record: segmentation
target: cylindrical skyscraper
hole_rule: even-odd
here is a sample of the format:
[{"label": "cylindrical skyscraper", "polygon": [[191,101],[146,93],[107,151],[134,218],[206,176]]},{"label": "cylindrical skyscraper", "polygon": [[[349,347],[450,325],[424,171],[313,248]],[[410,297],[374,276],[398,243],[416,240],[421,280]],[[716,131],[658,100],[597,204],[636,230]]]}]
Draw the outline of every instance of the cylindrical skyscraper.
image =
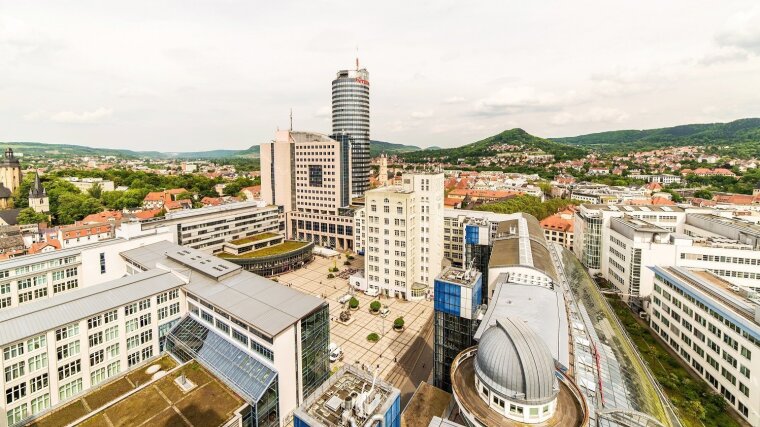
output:
[{"label": "cylindrical skyscraper", "polygon": [[352,188],[351,192],[353,196],[362,196],[369,187],[370,159],[370,140],[369,73],[365,68],[359,69],[357,59],[357,70],[342,70],[337,73],[336,79],[332,81],[332,130],[334,134],[347,133],[351,139],[351,162]]}]

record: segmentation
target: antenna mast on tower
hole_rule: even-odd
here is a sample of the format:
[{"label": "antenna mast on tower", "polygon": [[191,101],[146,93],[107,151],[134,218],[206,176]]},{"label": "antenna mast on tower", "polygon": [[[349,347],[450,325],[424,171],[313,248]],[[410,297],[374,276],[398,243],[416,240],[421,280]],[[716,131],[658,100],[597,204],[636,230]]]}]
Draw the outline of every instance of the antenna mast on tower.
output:
[{"label": "antenna mast on tower", "polygon": [[290,109],[290,130],[292,133],[293,129],[293,112],[291,107]]}]

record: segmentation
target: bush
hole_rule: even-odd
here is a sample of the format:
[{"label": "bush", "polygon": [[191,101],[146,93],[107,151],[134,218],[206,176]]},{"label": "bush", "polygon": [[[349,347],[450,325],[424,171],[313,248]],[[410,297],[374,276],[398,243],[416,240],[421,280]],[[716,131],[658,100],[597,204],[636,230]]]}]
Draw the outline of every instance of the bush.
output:
[{"label": "bush", "polygon": [[332,272],[337,272],[340,270],[336,267],[332,267],[327,271]]},{"label": "bush", "polygon": [[371,333],[367,336],[367,340],[374,343],[375,342],[379,341],[380,338],[378,334],[376,333]]},{"label": "bush", "polygon": [[355,309],[359,307],[359,300],[354,297],[352,297],[349,302],[349,307],[353,309]]},{"label": "bush", "polygon": [[335,275],[331,273],[330,272],[327,276],[328,279],[331,279],[335,277]]},{"label": "bush", "polygon": [[352,260],[356,258],[354,256],[349,254],[349,255],[346,256],[347,260]]},{"label": "bush", "polygon": [[351,265],[351,262],[350,261],[346,261],[345,260],[344,265]]},{"label": "bush", "polygon": [[399,317],[394,320],[394,328],[397,329],[402,329],[404,326],[405,322],[403,318],[404,317]]},{"label": "bush", "polygon": [[370,310],[373,312],[377,312],[379,311],[381,307],[381,303],[378,301],[372,301],[370,305]]}]

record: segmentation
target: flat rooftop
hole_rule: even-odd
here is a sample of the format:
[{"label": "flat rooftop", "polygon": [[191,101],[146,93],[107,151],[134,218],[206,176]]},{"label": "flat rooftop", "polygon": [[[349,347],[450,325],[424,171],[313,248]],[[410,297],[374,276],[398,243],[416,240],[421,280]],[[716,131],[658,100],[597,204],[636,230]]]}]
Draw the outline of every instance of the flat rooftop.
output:
[{"label": "flat rooftop", "polygon": [[564,366],[570,368],[569,339],[570,332],[568,324],[565,299],[563,293],[543,286],[520,284],[505,282],[507,275],[502,273],[496,280],[496,286],[487,310],[474,337],[477,341],[489,326],[496,324],[496,319],[507,317],[518,318],[524,321],[546,344],[550,350],[554,359]]},{"label": "flat rooftop", "polygon": [[546,274],[553,280],[557,281],[557,273],[549,252],[543,229],[536,218],[527,214],[522,214],[517,218],[498,223],[496,237],[493,243],[493,247],[489,261],[489,268],[516,266],[532,267]]},{"label": "flat rooftop", "polygon": [[306,242],[289,240],[286,240],[281,243],[265,247],[254,251],[243,253],[238,255],[224,252],[216,254],[216,256],[222,259],[245,259],[258,258],[286,253],[302,248],[310,244],[310,242]]},{"label": "flat rooftop", "polygon": [[[341,419],[346,399],[371,390],[373,383],[373,377],[371,373],[360,369],[351,364],[347,364],[334,374],[318,389],[295,411],[293,415],[307,422],[311,427],[324,426],[336,426],[343,425]],[[387,410],[399,397],[399,390],[379,378],[374,381],[374,388],[367,398],[367,408],[368,416],[362,419],[357,419],[357,425],[363,426],[372,415],[384,414]]]},{"label": "flat rooftop", "polygon": [[[80,420],[79,425],[88,427],[117,425],[122,426],[137,426],[141,425],[160,426],[185,425],[184,419],[197,426],[214,426],[223,424],[232,418],[245,401],[216,377],[195,361],[175,369],[176,364],[169,356],[165,356],[134,370],[76,398],[63,406],[56,408],[30,424],[34,427],[56,427],[68,425]],[[160,372],[167,374],[141,390],[130,394],[135,388],[134,383],[144,384],[152,380],[154,374],[149,374],[145,371],[152,366],[160,366]],[[185,393],[178,387],[174,380],[184,373],[187,379],[196,384],[195,388]],[[115,400],[112,405],[106,405]]]},{"label": "flat rooftop", "polygon": [[427,426],[435,419],[443,415],[448,408],[452,398],[451,394],[447,392],[422,381],[417,388],[414,394],[404,409],[401,420],[402,427]]},{"label": "flat rooftop", "polygon": [[583,204],[587,209],[620,212],[684,212],[684,209],[676,206],[648,205],[618,205],[596,204]]},{"label": "flat rooftop", "polygon": [[621,224],[630,228],[636,231],[658,233],[665,233],[669,231],[667,230],[643,220],[628,216],[623,216],[625,217],[612,218],[610,222],[615,222]]},{"label": "flat rooftop", "polygon": [[241,245],[255,242],[276,237],[282,237],[280,234],[271,232],[262,233],[247,237],[230,241],[229,243],[235,245]]},{"label": "flat rooftop", "polygon": [[211,304],[268,336],[274,337],[301,319],[326,304],[323,300],[241,269],[235,274],[230,276],[226,275],[216,278],[203,274],[192,274],[196,270],[193,264],[184,264],[176,260],[171,254],[178,251],[187,252],[184,257],[191,258],[195,256],[215,258],[217,262],[239,267],[234,264],[217,258],[200,251],[180,246],[168,241],[161,241],[120,253],[125,258],[148,269],[159,267],[175,270],[179,273],[189,277],[189,283],[183,288],[189,293]]},{"label": "flat rooftop", "polygon": [[475,270],[466,271],[468,270],[455,267],[446,267],[439,275],[436,279],[469,287],[472,287],[477,281],[480,276],[481,278],[481,273]]}]

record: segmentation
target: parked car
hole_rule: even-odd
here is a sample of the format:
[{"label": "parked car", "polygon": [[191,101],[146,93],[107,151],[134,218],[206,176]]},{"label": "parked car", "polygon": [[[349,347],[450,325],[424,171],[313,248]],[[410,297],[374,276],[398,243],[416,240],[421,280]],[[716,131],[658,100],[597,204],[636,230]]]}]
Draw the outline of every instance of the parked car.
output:
[{"label": "parked car", "polygon": [[384,318],[388,316],[390,312],[389,308],[387,306],[383,306],[380,311],[380,316]]},{"label": "parked car", "polygon": [[348,302],[352,297],[352,295],[350,294],[346,294],[342,296],[337,300],[340,304],[344,304]]},{"label": "parked car", "polygon": [[342,359],[343,353],[342,348],[332,343],[330,345],[329,352],[330,350],[329,356],[330,362],[335,362],[341,359]]},{"label": "parked car", "polygon": [[365,293],[367,296],[374,297],[378,296],[380,292],[378,288],[371,288],[367,290],[366,289]]}]

